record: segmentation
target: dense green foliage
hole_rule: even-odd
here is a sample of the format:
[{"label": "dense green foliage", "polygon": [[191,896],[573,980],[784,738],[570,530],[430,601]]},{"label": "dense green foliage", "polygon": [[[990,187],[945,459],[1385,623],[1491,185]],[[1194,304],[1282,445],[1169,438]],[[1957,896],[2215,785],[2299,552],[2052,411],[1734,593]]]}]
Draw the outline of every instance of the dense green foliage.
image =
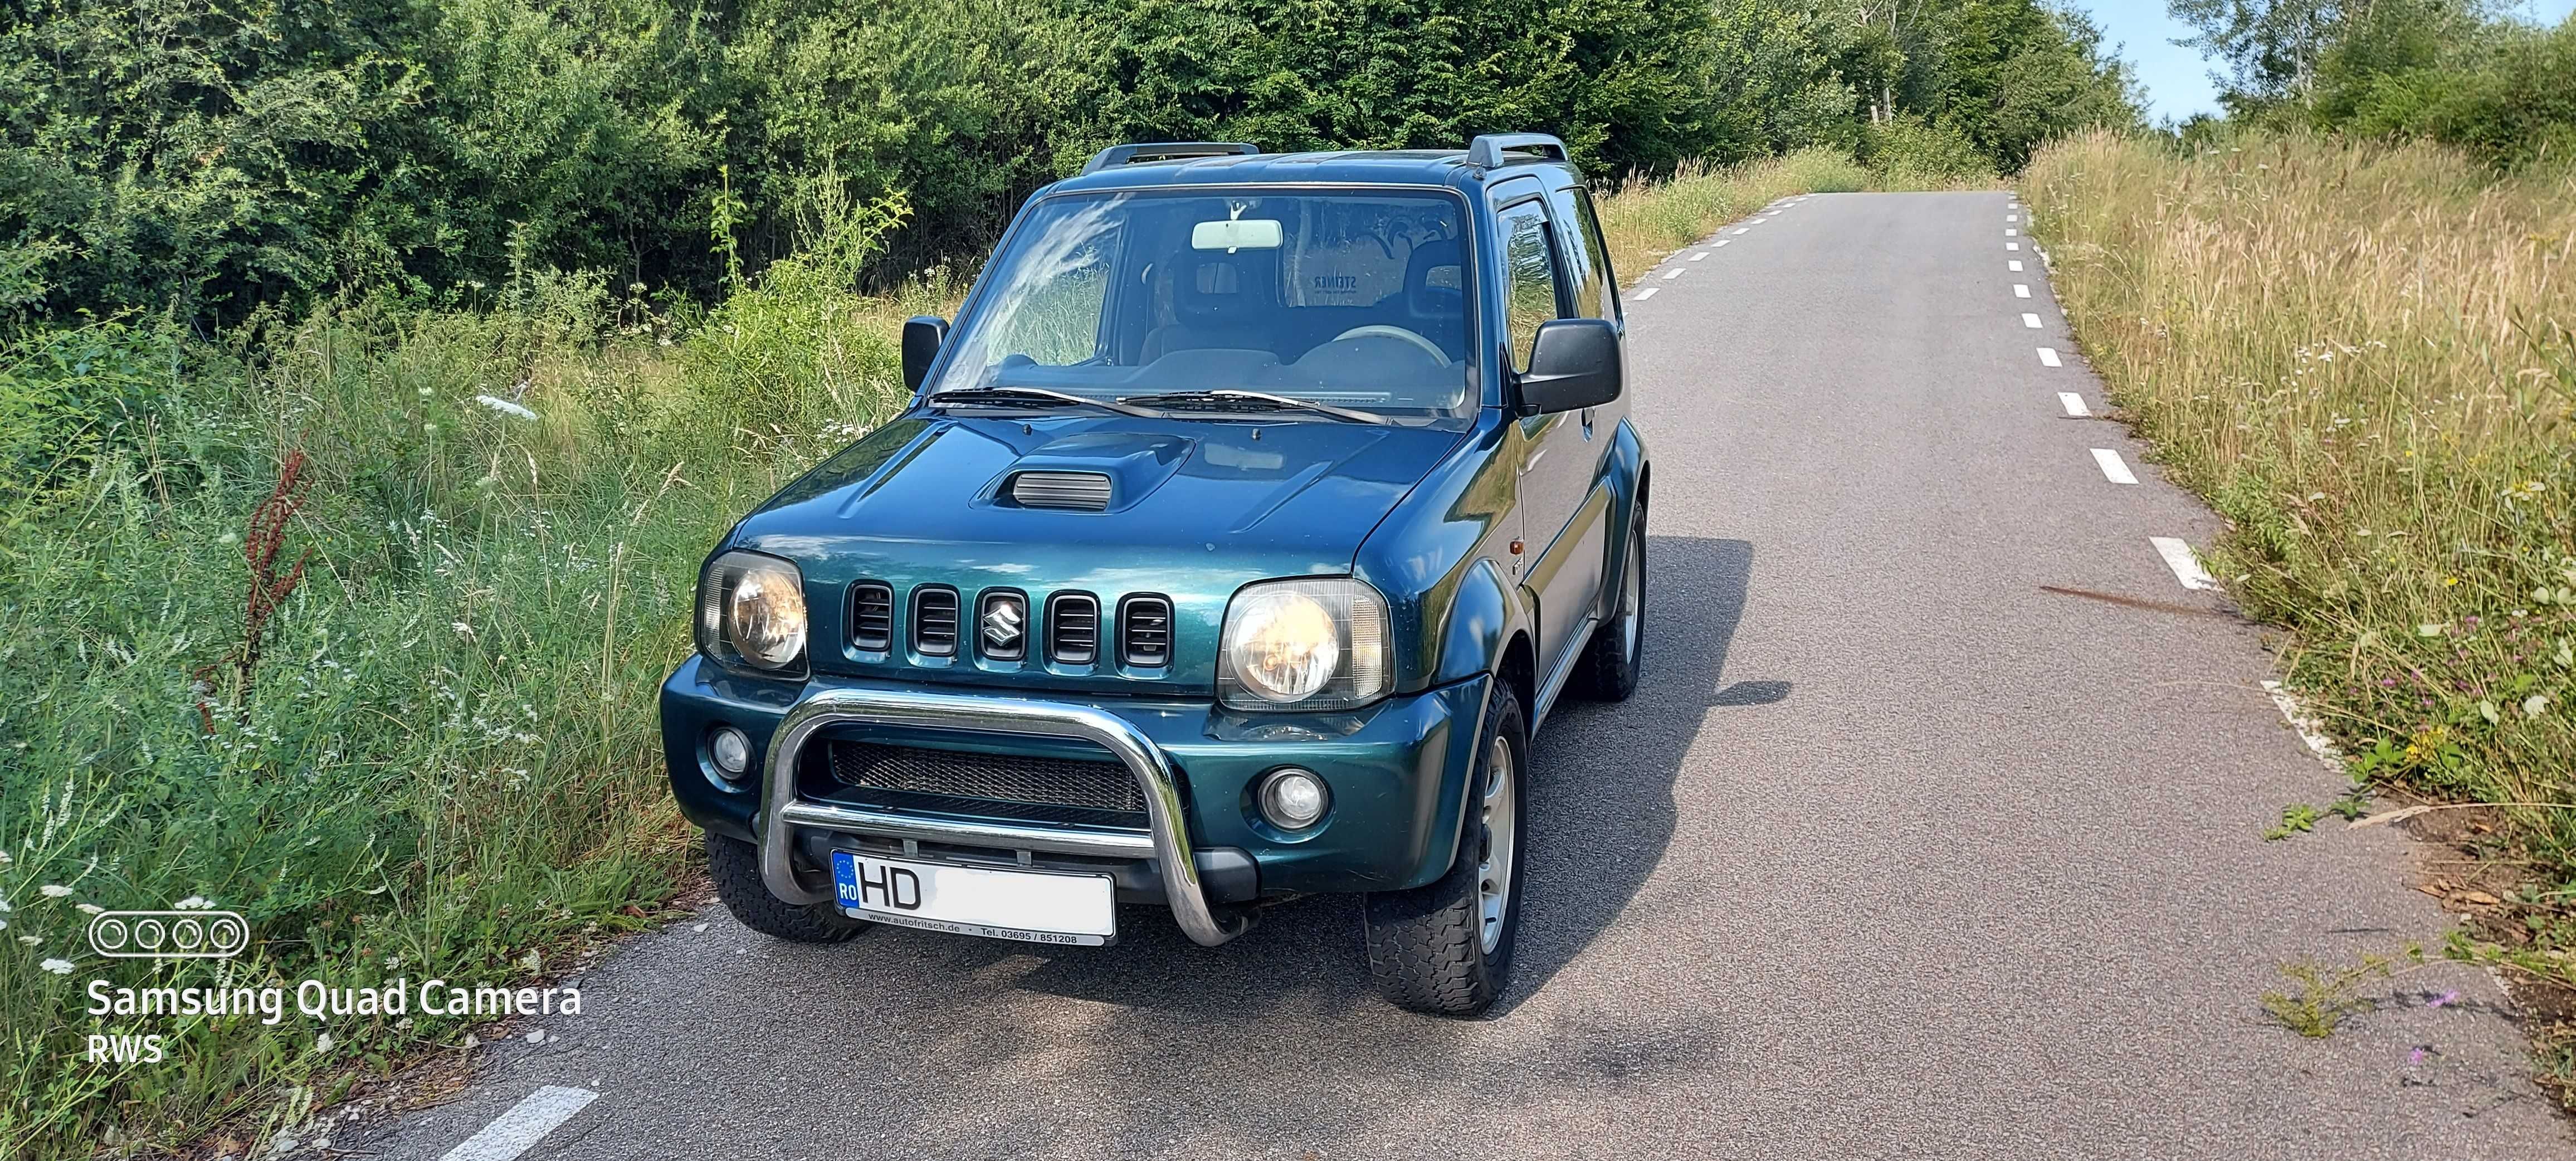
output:
[{"label": "dense green foliage", "polygon": [[196,326],[229,326],[274,303],[294,313],[323,298],[387,294],[416,305],[491,304],[514,275],[554,267],[703,300],[722,290],[734,257],[752,271],[777,258],[827,198],[907,195],[913,214],[870,272],[875,280],[982,253],[1023,196],[1117,139],[1222,138],[1281,148],[1457,145],[1478,131],[1557,131],[1597,170],[1667,172],[1686,158],[1725,163],[1823,144],[1916,172],[2017,167],[2039,140],[2070,127],[2134,123],[2127,83],[2084,20],[2028,0],[1941,0],[1833,11],[1768,0],[902,0],[753,0],[713,6],[666,0],[8,0],[0,15],[0,309],[58,319],[137,308]]},{"label": "dense green foliage", "polygon": [[[2195,43],[2230,64],[2232,81],[2223,96],[2233,127],[2309,128],[2376,137],[2431,140],[2458,146],[2500,167],[2517,168],[2576,156],[2576,16],[2549,30],[2501,15],[2479,0],[2379,0],[2357,4],[2318,0],[2173,0],[2173,13],[2201,30]],[[2213,131],[2215,122],[2186,127],[2188,137]]]}]

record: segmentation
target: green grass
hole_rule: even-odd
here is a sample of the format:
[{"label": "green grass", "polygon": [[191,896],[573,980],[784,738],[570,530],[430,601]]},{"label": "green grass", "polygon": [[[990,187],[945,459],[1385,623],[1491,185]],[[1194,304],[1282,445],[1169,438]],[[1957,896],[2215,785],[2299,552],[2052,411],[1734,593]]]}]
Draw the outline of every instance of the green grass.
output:
[{"label": "green grass", "polygon": [[2260,135],[2189,157],[2148,142],[2105,135],[2065,141],[2036,157],[2020,183],[2076,333],[2115,401],[2177,479],[2204,495],[2229,525],[2210,553],[2212,569],[2247,611],[2288,628],[2287,678],[2346,751],[2356,783],[2493,806],[2503,832],[2488,850],[2523,865],[2528,903],[2477,934],[2478,954],[2564,985],[2576,935],[2564,902],[2576,889],[2576,349],[2576,277],[2576,177],[2566,170],[2507,178],[2441,148]]},{"label": "green grass", "polygon": [[1631,179],[1597,205],[1614,272],[1630,281],[1640,276],[1667,255],[1712,233],[1720,225],[1743,217],[1781,197],[1814,192],[1845,192],[1871,188],[1872,174],[1840,151],[1818,146],[1783,156],[1718,167],[1686,163],[1667,180]]},{"label": "green grass", "polygon": [[[847,291],[902,203],[825,205],[800,257],[773,266],[714,310],[664,309],[593,274],[524,273],[489,311],[420,310],[360,301],[210,343],[127,322],[16,334],[0,356],[0,679],[0,1044],[0,1155],[44,1161],[114,1148],[175,1149],[216,1130],[255,1143],[368,1076],[463,1039],[461,1022],[441,1019],[97,1020],[83,1010],[91,977],[119,986],[212,984],[218,970],[201,960],[150,967],[90,955],[80,907],[159,909],[193,897],[250,917],[255,943],[225,979],[367,985],[394,978],[514,984],[561,969],[581,946],[647,925],[690,872],[694,835],[668,803],[654,715],[657,682],[689,650],[688,609],[701,557],[732,520],[805,467],[881,421],[902,399],[895,335],[906,314],[952,312],[960,287],[941,277],[882,298]],[[1868,175],[1835,155],[1814,152],[1625,189],[1602,202],[1625,271],[1643,271],[1642,247],[1677,245],[1784,194],[1861,187]],[[250,522],[297,451],[305,464],[274,572],[307,563],[243,667]],[[167,1062],[123,1067],[79,1059],[89,1032],[171,1034]],[[533,412],[529,419],[476,401],[487,394]]]},{"label": "green grass", "polygon": [[[364,984],[395,977],[515,984],[571,946],[643,924],[686,874],[690,833],[667,802],[654,723],[657,682],[688,649],[687,614],[699,559],[727,523],[807,464],[883,417],[902,394],[891,338],[901,311],[948,300],[945,286],[922,286],[904,300],[859,298],[838,289],[893,207],[881,207],[708,314],[675,320],[583,276],[529,276],[490,314],[344,307],[222,349],[118,324],[23,336],[0,355],[0,449],[16,466],[0,523],[0,875],[0,1156],[73,1158],[111,1141],[170,1148],[218,1124],[255,1134],[280,1111],[332,1095],[307,1087],[384,1069],[426,1043],[453,1042],[463,1029],[434,1019],[304,1021],[96,1020],[83,1011],[87,979],[166,986],[214,981],[203,960],[153,968],[91,956],[79,907],[162,908],[194,896],[250,917],[256,941],[229,978]],[[242,672],[249,518],[297,450],[307,479],[276,565],[308,564],[268,625],[255,668]],[[173,1032],[166,1063],[118,1067],[79,1059],[86,1033]],[[477,403],[480,394],[518,402],[534,420]]]}]

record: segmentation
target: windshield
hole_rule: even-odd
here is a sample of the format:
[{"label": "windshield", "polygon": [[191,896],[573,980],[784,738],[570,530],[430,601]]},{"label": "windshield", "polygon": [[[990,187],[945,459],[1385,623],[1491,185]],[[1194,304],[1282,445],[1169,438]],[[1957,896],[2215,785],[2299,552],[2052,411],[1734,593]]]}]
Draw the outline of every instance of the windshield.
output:
[{"label": "windshield", "polygon": [[1033,387],[1100,399],[1211,391],[1255,391],[1377,414],[1449,414],[1469,405],[1467,276],[1462,204],[1435,192],[1272,192],[1236,189],[1217,194],[1142,192],[1058,195],[1041,201],[985,276],[986,286],[931,391]]}]

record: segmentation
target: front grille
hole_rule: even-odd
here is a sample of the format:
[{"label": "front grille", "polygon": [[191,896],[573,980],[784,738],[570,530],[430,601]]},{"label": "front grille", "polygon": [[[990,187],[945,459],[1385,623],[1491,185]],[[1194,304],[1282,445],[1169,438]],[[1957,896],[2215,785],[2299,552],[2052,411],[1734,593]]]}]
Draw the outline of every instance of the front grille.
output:
[{"label": "front grille", "polygon": [[1116,760],[997,755],[832,739],[827,742],[832,777],[844,790],[838,797],[861,804],[949,813],[1116,827],[1144,827],[1146,806],[1135,777]]},{"label": "front grille", "polygon": [[913,648],[925,656],[948,657],[956,654],[959,631],[959,597],[954,589],[926,586],[915,591],[913,599]]},{"label": "front grille", "polygon": [[1157,667],[1168,664],[1171,656],[1172,626],[1172,607],[1169,599],[1158,595],[1136,595],[1125,598],[1120,605],[1121,659],[1130,666]]},{"label": "front grille", "polygon": [[1023,507],[1102,511],[1108,507],[1112,492],[1111,480],[1107,475],[1092,472],[1023,471],[1013,476],[1010,489],[1012,499]]},{"label": "front grille", "polygon": [[858,649],[880,652],[890,650],[893,630],[893,594],[890,586],[880,582],[860,582],[852,586],[851,642]]},{"label": "front grille", "polygon": [[1076,665],[1089,665],[1097,659],[1099,640],[1099,607],[1097,599],[1086,593],[1065,593],[1056,596],[1049,601],[1048,657],[1055,662]]}]

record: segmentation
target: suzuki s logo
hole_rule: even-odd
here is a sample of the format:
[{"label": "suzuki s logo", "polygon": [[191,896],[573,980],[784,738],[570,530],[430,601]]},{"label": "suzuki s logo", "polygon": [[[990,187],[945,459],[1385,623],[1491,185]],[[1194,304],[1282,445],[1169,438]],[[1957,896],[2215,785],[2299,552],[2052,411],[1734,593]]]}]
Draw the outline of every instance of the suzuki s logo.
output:
[{"label": "suzuki s logo", "polygon": [[1020,600],[1014,597],[1002,596],[988,600],[981,621],[983,642],[988,656],[1015,657],[1020,653],[1024,630],[1025,615]]}]

